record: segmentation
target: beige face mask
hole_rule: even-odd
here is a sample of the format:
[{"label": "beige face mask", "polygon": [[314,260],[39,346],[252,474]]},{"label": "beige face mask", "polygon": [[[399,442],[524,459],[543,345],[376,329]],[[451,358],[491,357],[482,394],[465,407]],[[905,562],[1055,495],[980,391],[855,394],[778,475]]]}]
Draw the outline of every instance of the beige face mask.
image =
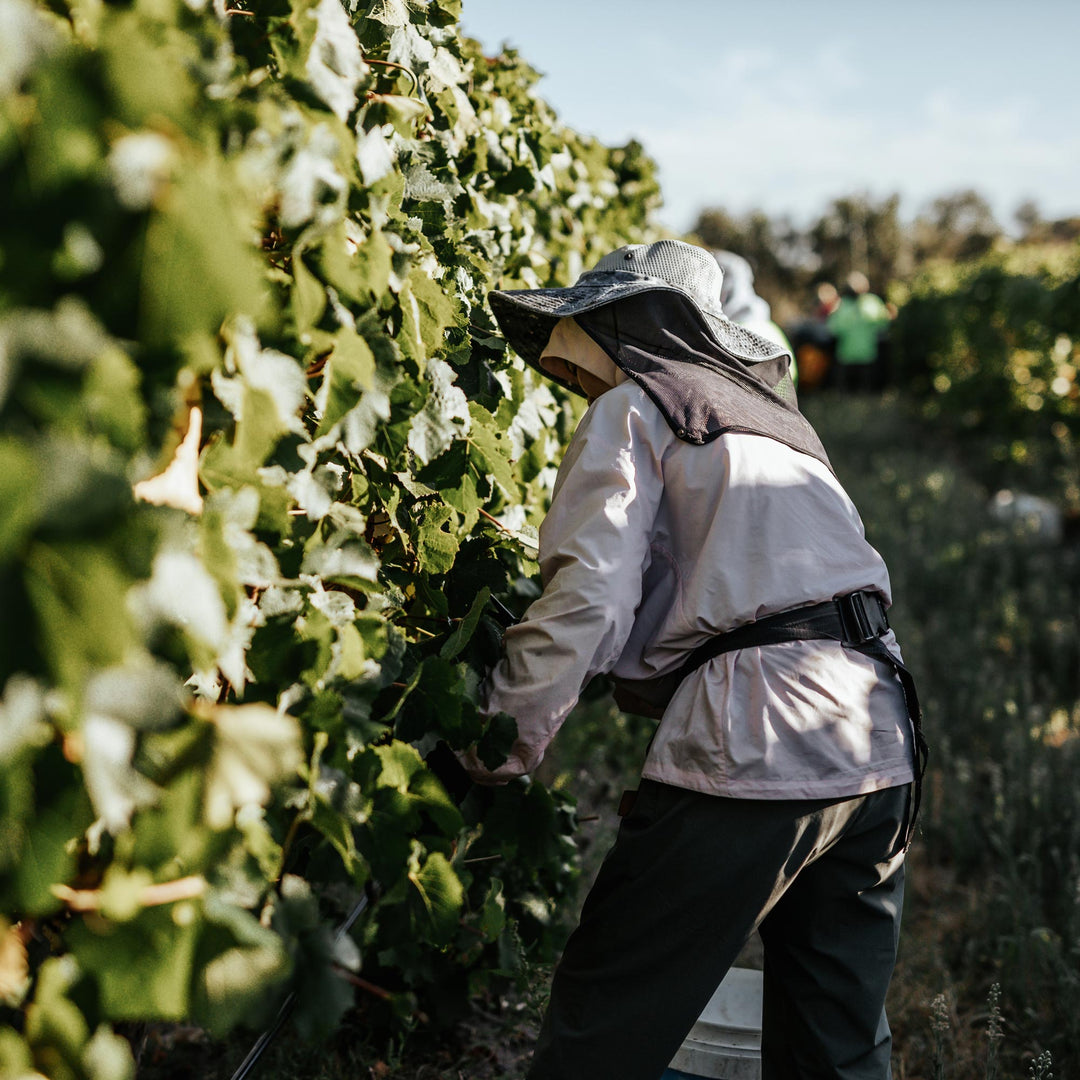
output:
[{"label": "beige face mask", "polygon": [[591,402],[607,390],[627,379],[626,374],[616,366],[605,351],[570,316],[559,320],[542,352],[539,363],[544,370],[555,377],[579,387]]}]

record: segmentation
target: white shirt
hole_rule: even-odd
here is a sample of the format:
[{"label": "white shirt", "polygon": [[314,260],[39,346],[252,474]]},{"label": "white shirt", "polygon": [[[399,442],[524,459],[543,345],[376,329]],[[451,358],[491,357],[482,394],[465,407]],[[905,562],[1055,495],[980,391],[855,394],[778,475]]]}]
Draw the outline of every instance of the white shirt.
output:
[{"label": "white shirt", "polygon": [[[484,713],[506,712],[518,721],[518,737],[509,760],[491,775],[471,761],[472,772],[504,779],[533,769],[590,678],[601,673],[645,680],[680,667],[688,652],[710,637],[766,615],[863,589],[876,590],[891,602],[887,570],[879,554],[868,544],[856,509],[830,470],[816,459],[763,436],[729,433],[701,447],[678,440],[642,388],[629,380],[602,394],[585,413],[561,463],[549,512],[540,530],[540,566],[544,592],[505,636],[504,656],[485,682]],[[666,709],[642,773],[648,779],[719,795],[752,798],[833,798],[867,792],[912,781],[912,734],[899,681],[888,666],[832,641],[808,641],[749,648],[715,657],[684,680]],[[891,631],[884,641],[899,656]]]}]

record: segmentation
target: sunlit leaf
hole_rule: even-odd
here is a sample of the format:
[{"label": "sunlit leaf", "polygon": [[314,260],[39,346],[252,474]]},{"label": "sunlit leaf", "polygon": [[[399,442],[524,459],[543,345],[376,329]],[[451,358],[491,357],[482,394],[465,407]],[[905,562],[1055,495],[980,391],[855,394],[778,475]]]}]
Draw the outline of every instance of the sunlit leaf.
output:
[{"label": "sunlit leaf", "polygon": [[293,718],[264,705],[253,704],[241,706],[220,706],[212,712],[216,733],[213,755],[206,776],[206,819],[212,828],[221,829],[232,823],[235,811],[249,804],[262,805],[268,800],[272,785],[293,777],[301,761],[298,725]]},{"label": "sunlit leaf", "polygon": [[471,418],[468,403],[463,392],[454,383],[454,371],[444,362],[433,358],[427,365],[427,375],[431,383],[428,397],[423,409],[413,418],[409,428],[408,444],[421,462],[426,464],[446,450],[454,439],[468,434],[471,427]]},{"label": "sunlit leaf", "polygon": [[424,507],[418,517],[416,529],[416,545],[419,564],[422,569],[433,574],[442,574],[450,570],[459,547],[459,541],[452,526],[455,519],[452,509],[444,505],[436,504]]},{"label": "sunlit leaf", "polygon": [[428,855],[421,865],[409,872],[409,879],[415,889],[420,904],[414,904],[418,929],[422,933],[430,933],[435,942],[448,941],[455,932],[463,900],[463,890],[460,880],[443,854],[436,852]]},{"label": "sunlit leaf", "polygon": [[341,120],[345,120],[356,104],[356,87],[368,71],[359,44],[340,0],[320,0],[318,6],[298,17],[314,20],[317,28],[310,49],[306,66],[308,79],[317,94]]},{"label": "sunlit leaf", "polygon": [[344,329],[336,335],[334,350],[328,359],[323,373],[324,389],[317,400],[322,413],[319,434],[325,433],[345,415],[358,404],[362,393],[373,385],[375,370],[375,357],[366,341],[353,330]]}]

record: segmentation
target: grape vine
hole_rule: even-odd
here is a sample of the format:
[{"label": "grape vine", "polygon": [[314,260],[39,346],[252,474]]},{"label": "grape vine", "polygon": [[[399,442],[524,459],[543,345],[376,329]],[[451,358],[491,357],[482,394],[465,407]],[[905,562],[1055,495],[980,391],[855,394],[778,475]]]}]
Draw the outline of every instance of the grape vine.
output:
[{"label": "grape vine", "polygon": [[[218,0],[136,0],[132,3],[0,0],[0,806],[0,1072],[99,1080],[131,1076],[133,1058],[116,1022],[194,1020],[216,1035],[265,1022],[291,990],[302,1035],[325,1034],[353,1004],[357,969],[389,990],[389,1019],[404,1022],[515,968],[525,947],[544,948],[574,870],[572,805],[526,781],[456,805],[423,761],[436,739],[499,759],[514,731],[504,718],[480,719],[477,686],[499,643],[488,596],[523,607],[532,591],[534,536],[574,407],[505,352],[484,299],[488,288],[566,283],[611,246],[648,237],[658,194],[651,164],[636,144],[612,149],[568,130],[535,92],[536,73],[512,50],[490,58],[459,31],[460,0],[282,0],[228,7]],[[365,889],[376,898],[349,936],[332,930]]]}]

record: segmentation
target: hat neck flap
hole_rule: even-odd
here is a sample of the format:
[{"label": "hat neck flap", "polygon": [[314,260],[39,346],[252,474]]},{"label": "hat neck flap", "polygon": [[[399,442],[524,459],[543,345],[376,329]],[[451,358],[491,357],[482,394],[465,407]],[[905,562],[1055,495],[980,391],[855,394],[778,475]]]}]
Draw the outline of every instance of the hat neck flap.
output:
[{"label": "hat neck flap", "polygon": [[831,469],[827,454],[812,426],[800,412],[789,372],[790,356],[786,353],[756,362],[740,358],[718,342],[706,319],[693,304],[671,291],[653,291],[618,301],[575,316],[575,320],[608,354],[618,367],[645,390],[677,437],[692,444],[705,444],[730,431],[766,436],[814,457]]}]

